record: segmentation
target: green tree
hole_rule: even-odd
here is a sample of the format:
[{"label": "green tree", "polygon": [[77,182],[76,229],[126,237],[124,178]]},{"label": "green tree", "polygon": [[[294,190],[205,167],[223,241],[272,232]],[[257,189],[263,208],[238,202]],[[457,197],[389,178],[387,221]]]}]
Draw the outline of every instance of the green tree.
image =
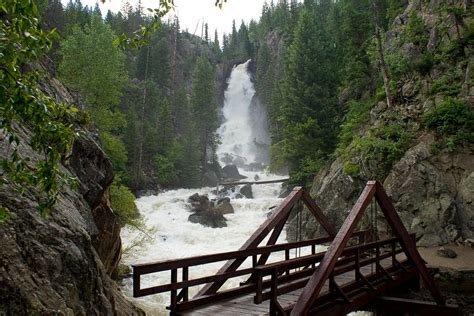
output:
[{"label": "green tree", "polygon": [[85,25],[83,30],[78,26],[73,27],[72,33],[67,39],[63,41],[61,47],[62,61],[59,67],[60,76],[64,83],[70,87],[79,91],[91,109],[95,109],[101,107],[105,107],[109,108],[119,103],[122,88],[127,78],[124,68],[124,53],[112,46],[115,36],[109,26],[105,24],[99,16],[94,16],[90,24]]},{"label": "green tree", "polygon": [[314,174],[334,148],[337,132],[335,128],[336,110],[337,101],[335,93],[337,85],[337,78],[335,74],[335,64],[332,59],[333,46],[329,35],[324,26],[325,7],[306,3],[295,30],[293,43],[289,48],[284,80],[281,87],[282,91],[280,103],[281,104],[277,118],[282,138],[274,147],[273,153],[280,157],[275,160],[284,160],[289,163],[290,174],[295,182],[303,182]]},{"label": "green tree", "polygon": [[202,170],[206,170],[208,160],[213,159],[217,142],[216,130],[218,126],[217,107],[215,97],[215,71],[208,59],[206,51],[197,60],[193,75],[191,103],[192,107],[192,114],[195,121],[196,132],[199,139],[198,141],[199,145],[201,166]]},{"label": "green tree", "polygon": [[[102,142],[105,150],[112,162],[116,171],[124,172],[127,159],[125,146],[120,136],[121,130],[127,123],[124,114],[118,111],[117,106],[121,98],[123,85],[126,79],[126,74],[124,68],[124,54],[112,46],[115,36],[110,27],[103,22],[100,16],[94,15],[91,20],[90,24],[86,24],[83,31],[78,25],[73,28],[72,33],[61,45],[62,62],[59,66],[60,77],[66,85],[78,91],[85,100],[86,106],[99,130]],[[106,63],[104,60],[106,55]]]}]

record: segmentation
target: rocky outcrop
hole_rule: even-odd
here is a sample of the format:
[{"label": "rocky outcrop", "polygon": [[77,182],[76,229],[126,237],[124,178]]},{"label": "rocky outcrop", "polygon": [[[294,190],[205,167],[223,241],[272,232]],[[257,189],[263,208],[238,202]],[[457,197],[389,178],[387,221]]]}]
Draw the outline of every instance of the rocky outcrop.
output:
[{"label": "rocky outcrop", "polygon": [[210,201],[206,195],[199,195],[197,192],[188,198],[188,202],[191,206],[191,212],[194,212],[188,217],[188,221],[193,223],[197,223],[207,227],[218,228],[225,227],[227,226],[225,217],[222,215],[227,214],[234,213],[234,209],[230,202],[230,198],[226,197],[215,200]]},{"label": "rocky outcrop", "polygon": [[474,196],[474,161],[471,150],[464,148],[459,148],[454,154],[445,150],[441,151],[436,149],[437,142],[434,135],[428,134],[419,138],[418,143],[407,151],[404,156],[392,169],[384,183],[387,193],[391,196],[404,223],[410,230],[417,233],[419,245],[427,246],[440,245],[472,237],[474,232],[474,207],[472,203]]},{"label": "rocky outcrop", "polygon": [[[382,182],[408,230],[417,234],[418,246],[436,246],[454,242],[461,243],[474,237],[474,148],[472,142],[466,141],[450,147],[443,136],[423,125],[423,115],[437,107],[449,97],[455,96],[473,108],[474,94],[472,83],[474,60],[466,53],[431,64],[422,71],[412,69],[406,74],[397,79],[394,104],[389,109],[383,100],[375,104],[369,113],[367,120],[356,133],[360,142],[349,145],[355,147],[374,136],[375,132],[395,122],[400,128],[408,131],[413,135],[408,144],[394,161],[380,160],[364,161],[362,155],[350,157],[337,157],[316,175],[310,193],[335,227],[340,227],[368,180],[378,180]],[[434,0],[425,2],[410,1],[404,13],[395,19],[386,35],[386,52],[398,52],[410,61],[418,61],[430,54],[437,54],[440,47],[449,46],[457,36],[454,18],[442,10],[443,2]],[[423,22],[428,40],[425,47],[416,46],[407,39],[406,30],[409,17],[414,10]],[[322,230],[309,212],[303,211],[302,232],[305,238],[309,238],[322,234]],[[449,95],[431,88],[447,78],[447,73],[456,70],[459,76],[451,78],[444,88],[453,88]],[[360,171],[353,174],[347,170],[344,159],[357,163]],[[381,164],[388,168],[383,172],[376,172]],[[339,100],[347,100],[342,91]],[[466,2],[455,1],[457,5],[466,5]],[[292,219],[291,225],[294,229],[296,219]],[[366,94],[370,91],[358,91],[362,94]],[[363,225],[371,225],[366,221]]]},{"label": "rocky outcrop", "polygon": [[[113,178],[113,174],[110,162],[105,156],[93,134],[89,131],[82,129],[78,138],[74,144],[71,157],[62,167],[64,171],[77,178],[77,188],[63,187],[57,202],[51,210],[48,216],[42,217],[37,210],[39,193],[33,189],[26,188],[24,194],[20,195],[13,185],[7,181],[0,189],[1,206],[8,208],[10,220],[0,225],[0,314],[13,315],[139,315],[144,314],[125,300],[117,285],[112,279],[120,258],[120,227],[118,219],[108,205],[107,190]],[[26,144],[31,136],[28,128],[18,126],[18,133],[21,139],[20,149],[22,156],[28,156],[34,161],[41,158]],[[73,99],[66,90],[55,80],[49,80],[45,90],[56,99],[69,103]],[[0,156],[6,157],[11,149],[6,140],[2,138],[0,146]]]}]

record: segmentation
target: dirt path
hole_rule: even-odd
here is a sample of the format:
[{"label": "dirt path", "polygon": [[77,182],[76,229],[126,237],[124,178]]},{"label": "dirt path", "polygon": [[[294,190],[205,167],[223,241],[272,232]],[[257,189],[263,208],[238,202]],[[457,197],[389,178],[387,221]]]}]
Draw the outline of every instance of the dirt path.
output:
[{"label": "dirt path", "polygon": [[472,270],[474,271],[474,249],[470,247],[466,246],[449,245],[444,247],[452,249],[459,255],[455,259],[441,257],[436,254],[437,250],[441,247],[437,247],[425,248],[419,247],[418,249],[420,253],[423,258],[427,263],[428,267],[439,268],[442,270],[445,269],[451,269],[459,271]]}]

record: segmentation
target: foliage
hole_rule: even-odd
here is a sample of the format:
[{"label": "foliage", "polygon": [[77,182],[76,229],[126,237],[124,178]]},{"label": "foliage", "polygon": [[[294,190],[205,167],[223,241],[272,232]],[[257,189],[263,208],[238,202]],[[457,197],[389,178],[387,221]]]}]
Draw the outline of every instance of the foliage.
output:
[{"label": "foliage", "polygon": [[143,220],[141,215],[138,209],[135,204],[135,197],[131,191],[125,186],[121,184],[116,181],[111,185],[110,190],[110,197],[111,207],[115,214],[117,214],[120,220],[122,226],[128,225],[137,228],[141,228],[143,225]]},{"label": "foliage", "polygon": [[105,131],[100,134],[103,147],[105,152],[110,159],[115,170],[118,171],[124,171],[128,157],[127,159],[127,151],[123,142],[119,138],[115,137],[110,133]]},{"label": "foliage", "polygon": [[72,88],[78,90],[91,109],[94,109],[102,107],[109,108],[119,103],[121,93],[121,89],[126,79],[126,75],[124,69],[124,54],[112,46],[115,36],[113,32],[108,25],[104,24],[100,16],[93,16],[91,22],[82,29],[78,26],[74,27],[70,36],[62,42],[61,47],[62,62],[59,66],[59,70],[62,81]]},{"label": "foliage", "polygon": [[174,9],[174,0],[159,0],[159,4],[157,8],[153,9],[151,8],[147,8],[147,11],[152,14],[146,25],[140,25],[138,29],[134,31],[130,36],[124,33],[120,34],[113,42],[114,46],[119,46],[123,48],[139,48],[146,44],[148,44],[152,34],[162,25],[161,20],[164,16]]},{"label": "foliage", "polygon": [[454,150],[455,145],[465,142],[474,143],[474,112],[470,106],[465,101],[449,97],[437,107],[423,115],[423,124],[428,128],[435,129],[446,137],[446,143],[450,151]]},{"label": "foliage", "polygon": [[307,4],[302,9],[293,37],[293,42],[288,51],[284,76],[281,87],[281,98],[276,101],[280,104],[277,114],[277,123],[279,127],[281,140],[274,145],[273,152],[278,156],[274,160],[283,160],[288,162],[291,177],[297,182],[304,182],[313,176],[329,153],[334,149],[335,135],[334,123],[336,98],[332,91],[336,90],[335,66],[332,60],[332,46],[327,33],[321,30],[325,27],[321,21],[326,7]]},{"label": "foliage", "polygon": [[392,77],[392,80],[397,81],[404,75],[410,71],[411,69],[410,61],[400,52],[398,51],[391,51],[393,52],[388,52],[385,57],[385,60],[389,69],[389,71]]},{"label": "foliage", "polygon": [[210,63],[207,56],[207,52],[203,52],[198,59],[193,74],[191,102],[191,112],[195,121],[195,130],[198,136],[199,149],[201,165],[202,170],[206,170],[209,157],[213,158],[214,150],[217,145],[217,137],[216,130],[218,126],[217,107],[215,102],[214,69]]},{"label": "foliage", "polygon": [[388,3],[387,8],[387,12],[386,16],[388,21],[392,21],[393,20],[404,11],[405,8],[408,3],[408,0],[389,0]]},{"label": "foliage", "polygon": [[415,135],[403,124],[396,121],[385,126],[370,130],[369,133],[355,137],[352,143],[342,152],[344,171],[356,177],[356,173],[359,169],[364,172],[365,176],[383,181],[394,163],[400,159],[409,147]]},{"label": "foliage", "polygon": [[4,207],[0,207],[0,223],[5,222],[7,222],[10,218],[9,212],[8,208]]},{"label": "foliage", "polygon": [[409,14],[407,25],[405,30],[406,34],[407,40],[417,45],[424,46],[428,43],[428,33],[423,21],[419,16],[416,10],[414,10]]},{"label": "foliage", "polygon": [[[46,33],[39,24],[39,13],[35,2],[24,0],[5,0],[0,7],[0,59],[0,128],[3,132],[3,138],[10,142],[9,156],[1,160],[1,168],[10,181],[17,186],[21,193],[26,187],[36,187],[45,194],[39,203],[39,211],[44,215],[54,205],[61,187],[66,183],[71,183],[71,178],[61,171],[59,164],[67,155],[72,145],[75,135],[74,129],[70,121],[76,110],[64,104],[58,104],[52,98],[48,97],[38,88],[38,84],[43,77],[39,68],[36,64],[45,53],[51,48],[54,31]],[[20,152],[20,139],[15,129],[17,123],[26,124],[32,128],[32,136],[28,143],[42,158],[34,164],[28,157],[23,157]]]},{"label": "foliage", "polygon": [[453,69],[454,70],[449,70],[445,72],[442,76],[434,81],[431,86],[429,93],[431,95],[441,94],[445,96],[449,96],[454,97],[458,95],[461,90],[461,84],[459,79],[462,75],[459,70]]},{"label": "foliage", "polygon": [[165,186],[167,186],[176,181],[175,176],[176,178],[175,169],[173,162],[165,156],[159,154],[154,157],[155,164],[156,176],[159,183]]},{"label": "foliage", "polygon": [[373,103],[369,101],[363,102],[353,100],[349,102],[348,110],[344,118],[339,136],[338,148],[338,152],[339,152],[346,148],[350,144],[354,137],[357,133],[362,127],[362,125],[368,121],[370,109],[373,107]]}]

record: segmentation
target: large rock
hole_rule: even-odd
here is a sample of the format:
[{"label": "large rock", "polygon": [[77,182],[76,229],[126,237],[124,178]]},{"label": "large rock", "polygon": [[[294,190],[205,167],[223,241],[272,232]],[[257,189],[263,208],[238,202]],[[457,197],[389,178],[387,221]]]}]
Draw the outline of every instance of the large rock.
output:
[{"label": "large rock", "polygon": [[390,194],[403,221],[410,230],[417,233],[419,245],[428,246],[441,245],[461,239],[472,238],[474,231],[474,206],[472,202],[474,194],[474,162],[470,149],[458,148],[457,153],[451,153],[445,150],[441,151],[435,150],[436,138],[433,134],[423,135],[419,140],[418,144],[407,151],[404,156],[392,169],[384,183],[388,194]]},{"label": "large rock", "polygon": [[253,198],[253,194],[252,187],[250,184],[246,184],[241,187],[239,192],[244,196],[249,199],[251,199]]},{"label": "large rock", "polygon": [[[62,166],[63,170],[78,178],[78,185],[76,189],[66,186],[62,187],[57,202],[46,217],[42,217],[37,211],[39,191],[27,188],[21,196],[9,182],[3,184],[0,189],[1,206],[9,209],[10,220],[0,226],[0,314],[13,315],[133,315],[144,314],[126,301],[111,277],[115,273],[120,257],[120,227],[118,219],[109,206],[107,195],[108,188],[113,178],[110,162],[105,156],[93,135],[88,130],[82,130],[81,135],[74,144],[69,163]],[[40,159],[39,155],[31,149],[27,143],[31,136],[30,132],[27,128],[19,127],[18,132],[21,140],[20,153],[36,162]],[[58,100],[70,102],[72,98],[64,88],[54,79],[47,84],[47,91]],[[11,149],[5,138],[0,137],[0,157],[4,158]]]},{"label": "large rock", "polygon": [[200,195],[196,193],[188,198],[188,202],[190,203],[192,208],[191,212],[198,212],[209,211],[210,207],[210,203],[209,198],[205,195]]},{"label": "large rock", "polygon": [[189,197],[188,201],[191,205],[191,211],[195,212],[188,217],[188,221],[195,223],[198,223],[205,226],[214,228],[227,227],[226,220],[222,214],[227,214],[234,213],[234,210],[230,202],[230,198],[227,197],[221,198],[216,201],[215,200],[209,201],[208,197],[204,195],[200,195],[197,193]]},{"label": "large rock", "polygon": [[226,220],[222,214],[214,212],[208,211],[210,212],[201,212],[192,214],[188,217],[188,221],[192,222],[193,223],[198,223],[204,226],[214,228],[220,228],[225,227],[227,226],[226,221]]},{"label": "large rock", "polygon": [[211,210],[214,212],[220,214],[229,214],[234,213],[234,209],[230,202],[230,198],[226,197],[225,197],[218,200],[215,207]]},{"label": "large rock", "polygon": [[226,166],[222,168],[222,176],[224,180],[234,180],[243,179],[247,177],[240,175],[236,165],[230,164],[231,165],[226,165]]}]

